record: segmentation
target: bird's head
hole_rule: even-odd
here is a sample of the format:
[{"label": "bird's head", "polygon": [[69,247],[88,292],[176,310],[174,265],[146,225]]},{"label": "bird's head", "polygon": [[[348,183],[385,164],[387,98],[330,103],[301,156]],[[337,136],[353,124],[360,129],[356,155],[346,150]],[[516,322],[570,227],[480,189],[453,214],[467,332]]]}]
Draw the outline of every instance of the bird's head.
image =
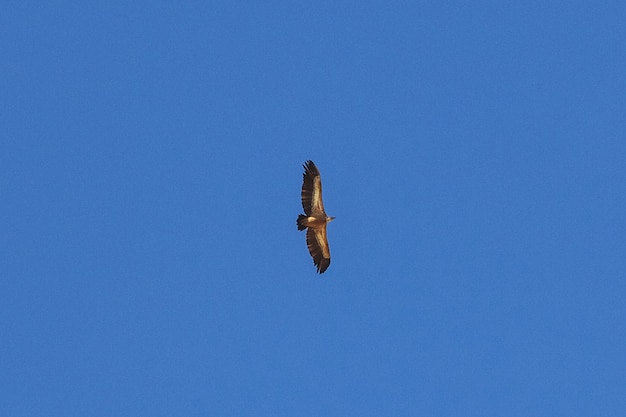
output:
[{"label": "bird's head", "polygon": [[327,217],[327,222],[330,222],[336,218],[334,217]]}]

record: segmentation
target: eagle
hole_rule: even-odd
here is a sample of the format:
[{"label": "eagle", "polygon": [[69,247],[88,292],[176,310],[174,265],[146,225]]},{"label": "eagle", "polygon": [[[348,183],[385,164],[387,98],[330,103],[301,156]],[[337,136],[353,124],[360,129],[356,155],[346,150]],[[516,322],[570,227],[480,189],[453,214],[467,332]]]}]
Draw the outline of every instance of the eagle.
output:
[{"label": "eagle", "polygon": [[307,229],[306,238],[308,249],[319,274],[325,273],[330,264],[330,253],[326,230],[327,224],[335,218],[329,217],[325,212],[322,200],[322,188],[320,172],[316,166],[311,160],[307,160],[303,166],[304,170],[301,197],[302,204],[305,214],[300,214],[297,219],[297,227],[299,231]]}]

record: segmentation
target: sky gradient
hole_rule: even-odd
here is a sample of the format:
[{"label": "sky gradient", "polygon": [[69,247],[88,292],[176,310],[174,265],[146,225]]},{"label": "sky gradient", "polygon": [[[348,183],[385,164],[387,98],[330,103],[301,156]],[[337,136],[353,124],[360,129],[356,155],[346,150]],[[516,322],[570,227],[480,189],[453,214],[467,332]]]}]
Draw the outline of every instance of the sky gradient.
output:
[{"label": "sky gradient", "polygon": [[[133,2],[8,1],[0,17],[0,213],[0,415],[13,416],[522,416],[626,416],[626,24],[626,3],[615,1],[531,2],[289,2],[285,1]],[[317,275],[295,220],[301,208],[302,163],[311,158],[321,170],[326,212],[337,219],[328,226],[332,263],[325,274]]]}]

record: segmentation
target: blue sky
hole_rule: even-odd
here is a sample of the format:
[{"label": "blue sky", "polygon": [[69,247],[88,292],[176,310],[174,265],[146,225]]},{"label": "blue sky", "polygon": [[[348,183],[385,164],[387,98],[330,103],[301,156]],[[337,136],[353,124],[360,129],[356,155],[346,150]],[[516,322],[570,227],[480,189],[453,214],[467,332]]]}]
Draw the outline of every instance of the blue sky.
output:
[{"label": "blue sky", "polygon": [[[623,2],[329,2],[10,1],[0,15],[0,209],[3,221],[0,231],[0,414],[8,416],[385,416],[622,416],[626,414],[626,166],[626,7]],[[326,210],[337,219],[328,228],[333,263],[325,274],[317,276],[301,232],[296,231],[303,161],[313,159],[322,173]]]}]

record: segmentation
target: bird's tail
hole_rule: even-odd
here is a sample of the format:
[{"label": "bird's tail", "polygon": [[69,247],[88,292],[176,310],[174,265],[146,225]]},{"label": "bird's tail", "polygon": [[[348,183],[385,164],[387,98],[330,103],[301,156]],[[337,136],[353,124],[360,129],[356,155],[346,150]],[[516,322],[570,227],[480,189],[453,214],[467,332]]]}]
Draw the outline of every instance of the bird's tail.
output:
[{"label": "bird's tail", "polygon": [[301,231],[307,228],[308,224],[308,217],[302,214],[301,213],[298,217],[297,222],[297,226],[299,231]]}]

